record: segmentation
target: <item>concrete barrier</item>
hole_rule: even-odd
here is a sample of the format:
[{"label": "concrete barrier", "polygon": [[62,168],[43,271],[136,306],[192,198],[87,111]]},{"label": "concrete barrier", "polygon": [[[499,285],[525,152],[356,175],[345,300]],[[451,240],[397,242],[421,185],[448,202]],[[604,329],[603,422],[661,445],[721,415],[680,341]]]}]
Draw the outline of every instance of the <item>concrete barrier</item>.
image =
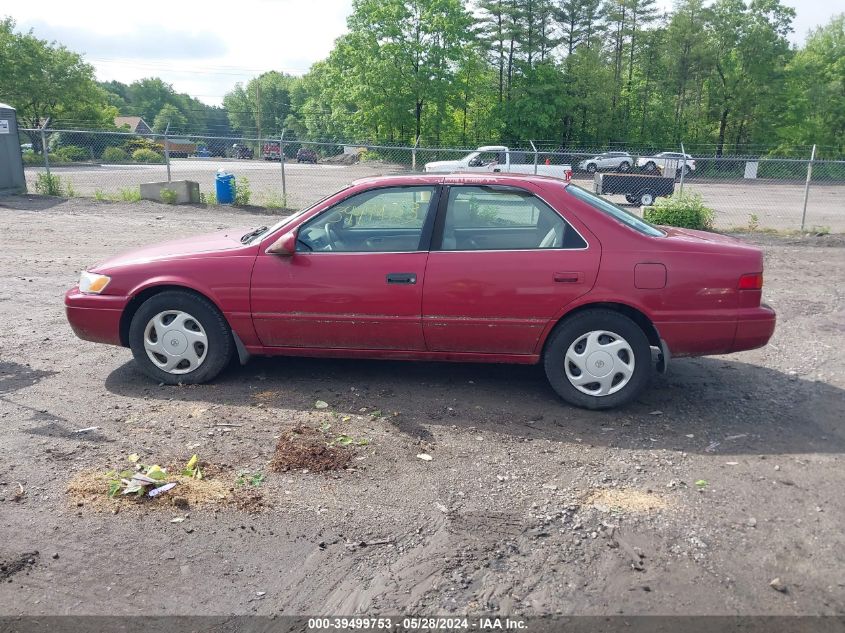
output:
[{"label": "concrete barrier", "polygon": [[[180,180],[180,181],[146,183],[140,184],[140,194],[142,199],[145,199],[176,204],[199,203],[200,199],[199,185],[196,181]],[[162,198],[162,191],[166,190],[172,191],[175,196],[174,200],[168,199],[168,193]]]}]

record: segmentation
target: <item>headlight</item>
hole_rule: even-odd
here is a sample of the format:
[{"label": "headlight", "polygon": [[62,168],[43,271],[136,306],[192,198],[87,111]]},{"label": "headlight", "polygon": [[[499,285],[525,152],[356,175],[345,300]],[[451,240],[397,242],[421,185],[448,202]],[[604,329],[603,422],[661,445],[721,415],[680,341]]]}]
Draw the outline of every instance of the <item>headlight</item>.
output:
[{"label": "headlight", "polygon": [[106,288],[110,281],[110,276],[83,271],[80,276],[79,285],[80,292],[87,294],[99,294]]}]

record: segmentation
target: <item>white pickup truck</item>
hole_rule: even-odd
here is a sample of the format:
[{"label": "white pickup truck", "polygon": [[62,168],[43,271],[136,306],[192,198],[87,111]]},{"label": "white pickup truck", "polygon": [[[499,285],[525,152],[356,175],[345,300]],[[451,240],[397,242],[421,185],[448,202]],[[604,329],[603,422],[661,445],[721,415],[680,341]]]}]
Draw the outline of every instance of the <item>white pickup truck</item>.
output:
[{"label": "white pickup truck", "polygon": [[473,173],[507,173],[534,174],[553,177],[569,181],[572,175],[572,169],[570,165],[557,165],[547,164],[546,158],[541,155],[537,165],[534,164],[534,152],[512,150],[503,146],[483,146],[457,160],[445,161],[438,161],[426,163],[424,169],[428,173],[460,173],[464,172]]}]

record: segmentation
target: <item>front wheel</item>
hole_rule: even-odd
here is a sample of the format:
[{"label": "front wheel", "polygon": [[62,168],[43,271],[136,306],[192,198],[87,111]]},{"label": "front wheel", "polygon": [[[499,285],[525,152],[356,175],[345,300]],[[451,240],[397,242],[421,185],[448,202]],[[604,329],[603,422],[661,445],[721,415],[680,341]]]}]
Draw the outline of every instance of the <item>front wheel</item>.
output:
[{"label": "front wheel", "polygon": [[133,355],[141,370],[153,379],[166,384],[196,384],[206,382],[217,376],[232,358],[234,347],[232,336],[224,317],[212,303],[203,297],[186,291],[165,291],[155,295],[143,303],[132,318],[129,333],[129,342]]},{"label": "front wheel", "polygon": [[657,167],[655,162],[651,161],[650,161],[645,164],[644,169],[647,173],[648,172],[656,171]]},{"label": "front wheel", "polygon": [[633,320],[618,312],[601,309],[592,309],[580,313],[562,322],[549,337],[544,354],[544,369],[551,385],[561,398],[573,405],[589,409],[607,409],[622,405],[632,400],[646,387],[653,371],[649,342],[644,332]]},{"label": "front wheel", "polygon": [[591,174],[593,174],[597,171],[597,167],[595,164],[591,163],[586,166],[586,171]]},{"label": "front wheel", "polygon": [[623,161],[619,166],[619,171],[624,173],[630,171],[631,167],[631,163],[626,161]]}]

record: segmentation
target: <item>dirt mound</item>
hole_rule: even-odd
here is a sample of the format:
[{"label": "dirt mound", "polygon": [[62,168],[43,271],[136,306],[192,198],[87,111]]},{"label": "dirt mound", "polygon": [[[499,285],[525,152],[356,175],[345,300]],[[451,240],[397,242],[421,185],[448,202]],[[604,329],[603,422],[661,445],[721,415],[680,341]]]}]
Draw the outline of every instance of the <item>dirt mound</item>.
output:
[{"label": "dirt mound", "polygon": [[667,500],[653,493],[645,492],[631,488],[623,488],[619,489],[599,489],[589,492],[584,499],[584,503],[603,511],[609,511],[643,513],[666,508],[669,504]]},{"label": "dirt mound", "polygon": [[359,163],[361,151],[353,154],[342,153],[322,159],[320,162],[326,164],[331,164],[349,166]]},{"label": "dirt mound", "polygon": [[335,446],[330,446],[326,443],[325,438],[319,431],[305,427],[297,427],[283,433],[279,440],[270,466],[273,471],[280,472],[292,470],[306,469],[316,472],[324,472],[345,468],[351,459],[352,453],[349,449]]}]

